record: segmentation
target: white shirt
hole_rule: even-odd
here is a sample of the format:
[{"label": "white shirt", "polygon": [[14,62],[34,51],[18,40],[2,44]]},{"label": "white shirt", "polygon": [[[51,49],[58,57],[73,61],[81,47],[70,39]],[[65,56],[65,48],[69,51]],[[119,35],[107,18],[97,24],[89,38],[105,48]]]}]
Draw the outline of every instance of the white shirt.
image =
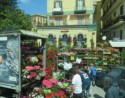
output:
[{"label": "white shirt", "polygon": [[81,78],[79,74],[77,74],[73,76],[72,83],[73,84],[75,85],[74,93],[77,94],[83,93],[82,92],[82,82]]}]

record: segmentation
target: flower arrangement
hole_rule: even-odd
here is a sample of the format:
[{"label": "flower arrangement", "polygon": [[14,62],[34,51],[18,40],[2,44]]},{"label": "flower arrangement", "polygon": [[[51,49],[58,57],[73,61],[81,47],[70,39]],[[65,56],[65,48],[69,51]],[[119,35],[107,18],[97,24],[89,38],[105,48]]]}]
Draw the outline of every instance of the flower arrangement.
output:
[{"label": "flower arrangement", "polygon": [[58,72],[60,71],[56,72],[53,72],[53,78],[55,78],[59,80],[59,81],[64,80],[65,74],[64,72]]},{"label": "flower arrangement", "polygon": [[65,96],[65,93],[59,88],[61,88],[58,84],[58,80],[53,78],[48,80],[45,79],[42,81],[43,87],[44,85],[43,89],[43,93],[46,97],[44,98],[66,98],[62,96]]},{"label": "flower arrangement", "polygon": [[34,56],[29,59],[32,64],[33,62],[33,64],[38,62],[38,58],[35,56]]},{"label": "flower arrangement", "polygon": [[23,83],[27,82],[26,83],[29,81],[32,79],[40,79],[40,78],[43,74],[43,70],[41,66],[37,63],[39,63],[39,60],[37,56],[25,56],[27,57],[23,57],[23,62],[24,66],[22,67],[24,67],[22,71],[22,82],[25,82]]},{"label": "flower arrangement", "polygon": [[43,74],[43,70],[40,66],[36,65],[37,66],[26,66],[25,69],[22,70],[22,75],[23,73],[22,79],[23,81],[27,81],[27,79],[36,79]]}]

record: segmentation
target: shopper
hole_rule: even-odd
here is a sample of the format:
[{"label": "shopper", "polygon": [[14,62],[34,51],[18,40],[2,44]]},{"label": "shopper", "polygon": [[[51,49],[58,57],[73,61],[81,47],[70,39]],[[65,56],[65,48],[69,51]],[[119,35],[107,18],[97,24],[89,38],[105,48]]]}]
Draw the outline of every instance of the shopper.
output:
[{"label": "shopper", "polygon": [[103,85],[104,89],[104,90],[106,93],[105,94],[105,98],[125,98],[125,92],[122,88],[121,90],[118,85],[114,85],[111,77],[105,77],[104,80],[104,85],[103,83],[104,87]]},{"label": "shopper", "polygon": [[81,77],[82,81],[82,88],[83,96],[87,98],[91,96],[90,93],[90,89],[91,81],[89,76],[87,72],[85,72],[86,70],[85,69],[81,69],[80,71],[79,69],[79,73]]},{"label": "shopper", "polygon": [[72,90],[73,98],[82,98],[82,80],[79,74],[78,73],[78,69],[79,68],[75,67],[71,69],[71,72],[73,76],[72,81],[72,85],[71,86]]},{"label": "shopper", "polygon": [[90,66],[89,71],[90,69],[90,77],[92,81],[92,85],[95,86],[96,76],[97,70],[93,63],[91,63]]},{"label": "shopper", "polygon": [[119,88],[116,86],[112,85],[112,79],[109,77],[105,77],[104,80],[104,89],[106,93],[105,94],[105,98],[120,98],[119,93]]}]

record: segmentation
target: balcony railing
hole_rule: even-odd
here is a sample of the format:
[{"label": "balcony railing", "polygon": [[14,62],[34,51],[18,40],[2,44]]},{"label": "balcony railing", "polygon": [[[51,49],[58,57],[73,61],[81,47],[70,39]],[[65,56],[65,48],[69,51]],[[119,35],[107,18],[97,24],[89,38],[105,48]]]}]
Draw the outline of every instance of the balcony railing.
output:
[{"label": "balcony railing", "polygon": [[62,8],[54,8],[52,14],[55,15],[63,15],[63,11]]},{"label": "balcony railing", "polygon": [[76,7],[74,11],[75,14],[85,14],[86,12],[86,8],[84,7]]},{"label": "balcony railing", "polygon": [[125,15],[122,15],[118,17],[114,20],[111,20],[108,24],[104,25],[104,28],[102,29],[107,29],[115,24],[116,24],[121,21],[125,21]]}]

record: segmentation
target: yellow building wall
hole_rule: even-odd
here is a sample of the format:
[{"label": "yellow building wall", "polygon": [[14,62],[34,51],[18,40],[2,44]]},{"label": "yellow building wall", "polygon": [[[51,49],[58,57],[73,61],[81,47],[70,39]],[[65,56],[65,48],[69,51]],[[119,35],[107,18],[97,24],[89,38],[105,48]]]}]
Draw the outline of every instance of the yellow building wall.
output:
[{"label": "yellow building wall", "polygon": [[[67,14],[74,13],[74,12],[76,5],[76,0],[62,0],[62,8],[64,12],[64,14]],[[48,14],[52,14],[52,13],[54,6],[54,1],[56,0],[47,0],[47,12]],[[92,12],[93,8],[93,0],[85,0],[85,4],[86,10],[91,10]]]},{"label": "yellow building wall", "polygon": [[[78,36],[78,34],[86,34],[87,36],[87,40],[86,45],[87,43],[87,48],[91,48],[91,41],[89,40],[93,39],[94,41],[94,49],[96,46],[96,31],[94,31],[87,29],[89,30],[85,29],[68,29],[69,32],[64,33],[63,31],[63,33],[60,31],[64,29],[38,29],[37,33],[47,36],[51,34],[55,36],[57,41],[57,47],[58,45],[58,41],[59,37],[63,35],[64,34],[70,35],[70,37],[74,38],[74,36]],[[94,35],[91,34],[94,33]],[[72,44],[73,46],[73,43]]]}]

